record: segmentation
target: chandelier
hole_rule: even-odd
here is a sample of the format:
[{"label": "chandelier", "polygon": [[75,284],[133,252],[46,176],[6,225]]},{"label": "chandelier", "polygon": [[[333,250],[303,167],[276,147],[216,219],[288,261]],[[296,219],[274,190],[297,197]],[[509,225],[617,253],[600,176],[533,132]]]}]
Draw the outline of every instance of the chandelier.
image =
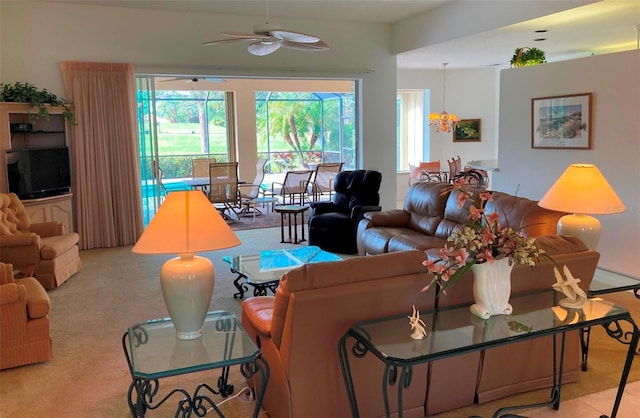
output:
[{"label": "chandelier", "polygon": [[429,124],[435,132],[452,132],[455,128],[455,126],[458,121],[458,117],[454,114],[450,114],[445,111],[446,97],[446,67],[448,63],[443,63],[443,111],[440,113],[431,113],[429,116]]}]

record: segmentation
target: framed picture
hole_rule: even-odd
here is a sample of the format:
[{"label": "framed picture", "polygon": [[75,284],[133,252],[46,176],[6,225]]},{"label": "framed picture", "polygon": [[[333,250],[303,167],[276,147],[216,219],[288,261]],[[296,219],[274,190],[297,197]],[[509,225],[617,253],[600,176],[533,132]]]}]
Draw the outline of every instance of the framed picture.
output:
[{"label": "framed picture", "polygon": [[453,142],[481,142],[481,119],[463,119],[458,122],[453,133]]},{"label": "framed picture", "polygon": [[591,149],[592,125],[591,121],[592,93],[538,98],[531,99],[531,146],[535,149]]}]

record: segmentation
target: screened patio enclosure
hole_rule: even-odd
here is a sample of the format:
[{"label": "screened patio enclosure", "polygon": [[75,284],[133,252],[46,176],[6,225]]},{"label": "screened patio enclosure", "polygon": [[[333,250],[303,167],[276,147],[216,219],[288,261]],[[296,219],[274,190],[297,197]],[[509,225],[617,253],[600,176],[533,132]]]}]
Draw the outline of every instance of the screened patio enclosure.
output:
[{"label": "screened patio enclosure", "polygon": [[257,155],[269,159],[268,172],[274,174],[302,168],[313,168],[316,163],[343,162],[345,169],[354,169],[356,158],[356,136],[354,120],[355,110],[355,97],[353,93],[301,92],[284,92],[262,91],[256,93]]},{"label": "screened patio enclosure", "polygon": [[[357,160],[357,137],[355,81],[239,79],[218,79],[214,82],[190,82],[190,77],[164,77],[152,75],[139,75],[137,79],[138,91],[138,116],[144,216],[146,223],[150,220],[162,201],[163,193],[187,188],[182,181],[192,177],[192,158],[214,158],[218,161],[238,161],[240,165],[255,166],[256,159],[264,157],[268,159],[264,184],[269,189],[269,182],[281,180],[286,171],[304,168],[313,168],[320,162],[344,162],[344,169],[355,169]],[[248,96],[253,103],[246,105]]]}]

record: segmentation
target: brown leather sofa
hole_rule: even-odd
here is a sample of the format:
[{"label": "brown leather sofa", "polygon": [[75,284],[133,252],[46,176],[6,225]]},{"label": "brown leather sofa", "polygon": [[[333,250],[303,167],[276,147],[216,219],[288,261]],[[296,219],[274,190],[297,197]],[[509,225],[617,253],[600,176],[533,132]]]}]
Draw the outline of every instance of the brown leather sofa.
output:
[{"label": "brown leather sofa", "polygon": [[[472,279],[465,277],[446,295],[436,299],[434,291],[420,292],[429,279],[422,271],[421,261],[425,259],[424,251],[397,251],[390,253],[364,257],[354,257],[339,262],[311,264],[290,271],[283,276],[275,295],[249,298],[242,303],[242,323],[249,334],[257,343],[270,367],[270,379],[262,406],[272,418],[306,418],[351,416],[337,353],[338,342],[350,325],[357,321],[395,314],[409,313],[413,304],[421,310],[472,301]],[[433,362],[413,369],[411,385],[403,391],[403,413],[405,417],[422,417],[517,393],[552,386],[552,339],[547,337],[495,348]],[[380,417],[385,415],[381,391],[382,363],[370,354],[362,358],[350,360],[361,417]],[[583,289],[588,289],[600,255],[586,248],[581,241],[565,237],[552,236],[544,239],[544,247],[560,265],[568,265],[574,275],[582,280]],[[512,273],[512,294],[543,288],[550,288],[555,281],[552,270],[554,264],[545,259],[534,268],[516,264]],[[563,382],[576,381],[579,375],[579,344],[577,332],[567,336]],[[390,396],[391,410],[397,411],[394,396]],[[552,297],[548,291],[543,297]],[[521,310],[533,308],[520,306]]]},{"label": "brown leather sofa", "polygon": [[0,370],[48,360],[52,354],[52,340],[50,334],[50,324],[48,316],[50,305],[50,300],[45,290],[39,282],[33,277],[14,279],[13,274],[13,268],[11,264],[0,263]]},{"label": "brown leather sofa", "polygon": [[54,221],[38,223],[32,223],[22,203],[14,193],[0,193],[0,261],[13,264],[13,267],[37,278],[45,289],[53,289],[60,285],[81,269],[82,264],[79,254],[79,236],[76,232],[65,233],[63,223]]},{"label": "brown leather sofa", "polygon": [[[450,234],[457,228],[470,221],[467,208],[459,208],[457,201],[458,190],[449,191],[451,185],[444,183],[433,183],[423,182],[414,184],[408,192],[402,209],[364,213],[364,219],[358,224],[357,243],[359,255],[371,255],[397,251],[438,249],[443,247]],[[553,211],[538,207],[537,202],[524,198],[514,196],[493,190],[491,201],[487,201],[485,208],[487,213],[495,212],[500,214],[500,222],[515,229],[520,229],[526,237],[540,237],[546,235],[556,235],[557,220],[567,213]]]}]

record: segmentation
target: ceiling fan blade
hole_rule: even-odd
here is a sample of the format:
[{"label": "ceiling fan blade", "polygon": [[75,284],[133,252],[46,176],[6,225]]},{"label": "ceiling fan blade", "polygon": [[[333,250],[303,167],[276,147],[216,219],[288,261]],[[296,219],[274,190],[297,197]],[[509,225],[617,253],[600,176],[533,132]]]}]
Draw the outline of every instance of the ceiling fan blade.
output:
[{"label": "ceiling fan blade", "polygon": [[225,32],[220,32],[221,35],[234,38],[238,38],[250,40],[262,40],[269,37],[269,35],[267,35],[259,33],[252,33],[232,31],[223,31]]},{"label": "ceiling fan blade", "polygon": [[284,40],[292,42],[305,43],[317,43],[320,39],[316,36],[300,32],[282,29],[276,29],[269,32],[271,35]]},{"label": "ceiling fan blade", "polygon": [[253,42],[248,47],[248,51],[253,55],[260,56],[264,56],[272,53],[279,49],[281,45],[279,42],[271,42],[267,43],[261,42]]},{"label": "ceiling fan blade", "polygon": [[224,44],[248,40],[244,38],[230,38],[228,39],[223,39],[210,41],[202,43],[203,46],[216,45]]},{"label": "ceiling fan blade", "polygon": [[285,40],[281,42],[283,46],[293,49],[299,50],[310,51],[319,51],[326,50],[330,49],[329,45],[322,41],[320,41],[313,43],[305,43],[293,42]]}]

